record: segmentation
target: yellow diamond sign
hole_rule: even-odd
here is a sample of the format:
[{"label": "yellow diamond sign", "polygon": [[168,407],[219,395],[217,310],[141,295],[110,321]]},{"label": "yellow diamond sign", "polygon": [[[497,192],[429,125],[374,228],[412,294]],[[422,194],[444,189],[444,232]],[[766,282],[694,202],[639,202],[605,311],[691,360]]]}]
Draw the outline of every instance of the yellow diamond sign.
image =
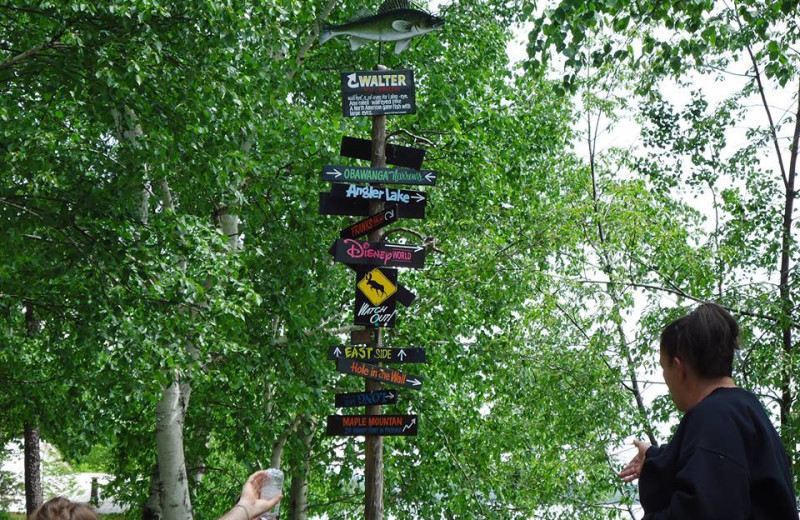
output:
[{"label": "yellow diamond sign", "polygon": [[357,286],[373,305],[378,306],[389,298],[397,291],[397,287],[377,268],[376,268],[366,274],[357,285]]}]

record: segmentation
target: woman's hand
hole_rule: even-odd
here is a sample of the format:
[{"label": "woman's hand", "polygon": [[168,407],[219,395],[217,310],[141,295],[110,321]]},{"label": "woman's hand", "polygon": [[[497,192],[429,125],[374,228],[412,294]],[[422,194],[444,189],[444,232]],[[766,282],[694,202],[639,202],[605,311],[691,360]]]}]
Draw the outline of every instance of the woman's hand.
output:
[{"label": "woman's hand", "polygon": [[633,443],[637,449],[637,453],[624,469],[622,469],[618,474],[622,481],[628,483],[639,478],[643,464],[645,460],[647,450],[651,447],[651,444],[640,440],[634,440]]}]

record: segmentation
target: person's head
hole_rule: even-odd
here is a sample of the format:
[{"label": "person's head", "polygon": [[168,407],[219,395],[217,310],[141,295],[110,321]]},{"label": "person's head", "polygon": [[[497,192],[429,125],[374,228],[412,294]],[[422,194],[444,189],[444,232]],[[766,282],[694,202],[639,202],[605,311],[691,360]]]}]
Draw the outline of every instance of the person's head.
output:
[{"label": "person's head", "polygon": [[56,497],[47,501],[30,515],[29,520],[98,520],[95,512],[86,504],[73,502],[63,497]]},{"label": "person's head", "polygon": [[703,381],[710,381],[732,376],[734,351],[739,348],[739,327],[735,319],[724,308],[712,303],[704,303],[688,314],[668,324],[661,333],[660,342],[661,363],[667,385],[679,409],[683,409],[681,401],[684,379],[688,377]]}]

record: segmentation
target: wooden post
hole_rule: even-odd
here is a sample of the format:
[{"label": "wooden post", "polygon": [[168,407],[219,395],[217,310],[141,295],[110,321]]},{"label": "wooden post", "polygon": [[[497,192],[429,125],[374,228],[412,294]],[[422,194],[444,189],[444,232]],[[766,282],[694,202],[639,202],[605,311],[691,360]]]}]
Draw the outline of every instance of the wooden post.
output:
[{"label": "wooden post", "polygon": [[[371,436],[367,435],[365,443],[365,520],[383,520],[384,503],[383,498],[384,477],[383,472],[383,438],[379,436]],[[371,167],[386,167],[385,149],[386,133],[386,115],[379,115],[372,118],[372,136]],[[380,348],[383,341],[381,328],[376,328],[372,334],[369,346]],[[366,392],[382,390],[381,382],[366,379]],[[368,237],[369,241],[378,242],[383,241],[384,231],[380,229],[370,233]],[[382,415],[382,410],[380,405],[366,406],[366,415]],[[370,202],[370,214],[374,214],[384,209],[384,202]],[[378,64],[374,70],[387,70],[385,66]]]}]

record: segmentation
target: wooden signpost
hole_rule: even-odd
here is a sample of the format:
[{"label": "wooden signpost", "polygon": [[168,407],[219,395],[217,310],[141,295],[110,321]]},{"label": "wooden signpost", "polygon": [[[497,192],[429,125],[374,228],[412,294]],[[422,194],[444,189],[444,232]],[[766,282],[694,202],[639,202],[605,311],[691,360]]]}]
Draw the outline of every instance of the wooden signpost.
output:
[{"label": "wooden signpost", "polygon": [[[319,213],[326,215],[366,217],[341,230],[329,253],[356,273],[354,323],[366,327],[352,332],[351,341],[359,346],[334,345],[328,348],[328,358],[335,361],[339,372],[365,378],[365,392],[335,394],[336,408],[365,407],[365,415],[328,415],[326,431],[328,435],[365,436],[365,520],[383,520],[383,436],[417,436],[419,418],[415,415],[383,415],[381,406],[397,403],[398,390],[383,390],[383,383],[418,390],[424,385],[422,377],[383,367],[383,363],[426,363],[425,348],[387,348],[383,346],[383,331],[395,325],[397,301],[409,307],[416,295],[398,283],[396,267],[423,268],[426,251],[422,246],[384,243],[384,228],[402,218],[424,219],[427,200],[426,192],[389,188],[382,184],[435,186],[438,172],[421,169],[425,150],[386,144],[386,114],[408,114],[416,111],[414,75],[412,70],[390,71],[380,65],[374,70],[341,73],[343,115],[347,117],[372,116],[371,140],[342,136],[341,156],[370,161],[370,167],[336,166],[324,165],[321,179],[333,182],[330,193],[319,194]],[[388,163],[398,168],[386,168]]]}]

